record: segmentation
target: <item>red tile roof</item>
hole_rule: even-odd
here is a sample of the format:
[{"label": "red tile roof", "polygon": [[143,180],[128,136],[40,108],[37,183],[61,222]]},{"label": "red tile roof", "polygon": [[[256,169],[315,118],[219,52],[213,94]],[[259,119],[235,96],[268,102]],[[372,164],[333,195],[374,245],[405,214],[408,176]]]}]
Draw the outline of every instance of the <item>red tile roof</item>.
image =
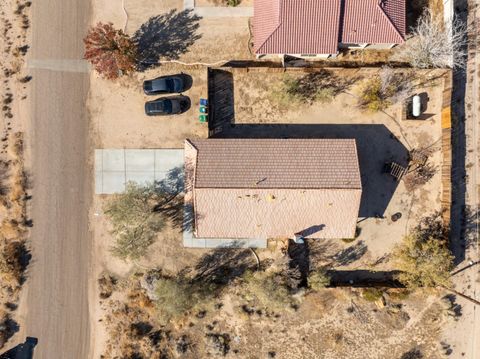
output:
[{"label": "red tile roof", "polygon": [[256,54],[274,54],[278,53],[299,54],[316,54],[333,53],[337,52],[340,12],[340,0],[254,0],[254,40]]},{"label": "red tile roof", "polygon": [[[402,16],[405,18],[405,0],[388,0],[384,1],[372,0],[345,0],[344,18],[341,37],[341,42],[357,44],[361,43],[378,44],[386,44],[390,43],[394,44],[403,43],[405,32],[405,20],[401,22]],[[398,27],[394,24],[394,20]]]},{"label": "red tile roof", "polygon": [[345,43],[395,44],[404,42],[406,17],[405,0],[254,0],[254,45],[256,54],[331,54],[337,52],[339,41]]},{"label": "red tile roof", "polygon": [[261,238],[292,237],[296,232],[311,238],[349,238],[354,236],[362,190],[355,140],[351,139],[208,139],[204,140],[187,140],[185,144],[186,203],[193,205],[195,217],[195,236],[202,238]]}]

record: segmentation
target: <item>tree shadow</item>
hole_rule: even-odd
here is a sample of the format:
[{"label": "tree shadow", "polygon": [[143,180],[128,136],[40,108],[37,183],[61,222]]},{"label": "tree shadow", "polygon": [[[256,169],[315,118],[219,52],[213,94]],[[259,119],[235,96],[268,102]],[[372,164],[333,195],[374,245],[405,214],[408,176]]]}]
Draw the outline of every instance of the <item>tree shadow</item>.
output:
[{"label": "tree shadow", "polygon": [[189,47],[202,36],[197,33],[200,17],[194,14],[192,10],[188,9],[178,12],[174,10],[162,15],[153,16],[138,29],[133,36],[133,40],[137,44],[138,50],[138,62],[137,66],[139,71],[144,71],[149,68],[158,66],[159,59],[164,58],[167,60],[176,60],[183,54],[187,52]]},{"label": "tree shadow", "polygon": [[38,342],[38,339],[33,337],[26,337],[25,342],[16,346],[15,347],[0,355],[0,359],[33,359],[34,349]]},{"label": "tree shadow", "polygon": [[308,283],[308,275],[311,269],[310,264],[311,258],[309,248],[309,241],[305,239],[303,244],[298,244],[291,240],[288,247],[288,255],[289,259],[288,268],[288,272],[287,278],[292,282],[288,284],[290,288],[306,287]]},{"label": "tree shadow", "polygon": [[341,266],[349,265],[362,257],[366,253],[368,248],[363,241],[359,241],[351,246],[339,252],[332,257],[334,264]]},{"label": "tree shadow", "polygon": [[455,320],[459,320],[459,319],[462,315],[462,306],[456,302],[456,295],[452,294],[448,294],[441,298],[445,300],[449,303],[450,306],[449,310],[451,314],[454,318]]},{"label": "tree shadow", "polygon": [[174,228],[183,231],[192,228],[193,222],[193,210],[189,209],[190,205],[185,205],[183,197],[184,189],[184,170],[183,166],[179,166],[170,170],[163,180],[155,182],[155,190],[162,196],[162,201],[156,204],[153,210],[160,213],[170,220]]},{"label": "tree shadow", "polygon": [[246,270],[254,268],[255,264],[250,250],[246,249],[224,248],[217,248],[204,255],[199,259],[194,268],[196,274],[193,279],[194,282],[210,283],[221,286],[226,286],[234,279],[244,274]]}]

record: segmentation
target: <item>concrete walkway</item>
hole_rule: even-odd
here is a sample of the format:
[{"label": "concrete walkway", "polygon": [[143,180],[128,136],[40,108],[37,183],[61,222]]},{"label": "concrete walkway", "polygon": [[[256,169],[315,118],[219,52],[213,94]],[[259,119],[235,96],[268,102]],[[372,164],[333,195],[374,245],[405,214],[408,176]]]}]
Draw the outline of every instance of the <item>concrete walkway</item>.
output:
[{"label": "concrete walkway", "polygon": [[253,7],[194,7],[194,13],[199,16],[203,18],[214,17],[253,17]]},{"label": "concrete walkway", "polygon": [[195,0],[184,0],[184,10],[192,10],[197,15],[203,18],[216,17],[253,17],[253,7],[195,7]]}]

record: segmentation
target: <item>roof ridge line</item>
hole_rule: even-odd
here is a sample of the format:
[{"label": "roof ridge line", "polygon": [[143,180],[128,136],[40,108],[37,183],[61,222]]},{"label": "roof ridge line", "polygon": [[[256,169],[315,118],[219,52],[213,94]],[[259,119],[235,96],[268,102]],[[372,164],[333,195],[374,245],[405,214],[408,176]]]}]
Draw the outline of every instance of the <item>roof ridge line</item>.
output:
[{"label": "roof ridge line", "polygon": [[[405,41],[404,37],[402,35],[395,25],[390,17],[386,12],[381,5],[384,0],[378,0],[377,2],[377,6],[385,17],[387,18],[388,22],[403,42],[404,41]],[[389,0],[385,0],[387,1]]]}]

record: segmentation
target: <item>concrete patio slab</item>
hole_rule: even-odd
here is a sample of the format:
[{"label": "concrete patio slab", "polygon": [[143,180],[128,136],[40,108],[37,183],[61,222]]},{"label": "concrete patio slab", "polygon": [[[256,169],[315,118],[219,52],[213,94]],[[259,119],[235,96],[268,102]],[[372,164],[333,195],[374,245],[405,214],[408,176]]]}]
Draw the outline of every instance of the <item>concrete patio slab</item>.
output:
[{"label": "concrete patio slab", "polygon": [[178,167],[183,168],[183,149],[97,149],[95,152],[95,194],[110,194],[123,192],[127,182],[132,181],[141,184],[165,179],[169,172]]},{"label": "concrete patio slab", "polygon": [[[143,172],[141,173],[150,172],[154,173],[155,161],[155,150],[143,149],[138,150],[125,150],[125,168],[127,172]],[[152,178],[153,181],[153,175]]]},{"label": "concrete patio slab", "polygon": [[125,171],[125,150],[121,149],[115,149],[113,150],[106,150],[102,152],[102,171]]}]

